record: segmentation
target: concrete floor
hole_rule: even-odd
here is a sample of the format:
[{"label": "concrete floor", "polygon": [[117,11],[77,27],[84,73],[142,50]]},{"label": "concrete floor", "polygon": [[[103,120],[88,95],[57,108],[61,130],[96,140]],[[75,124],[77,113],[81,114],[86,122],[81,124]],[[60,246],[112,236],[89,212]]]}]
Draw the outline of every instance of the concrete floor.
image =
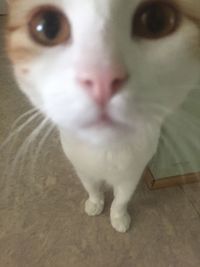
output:
[{"label": "concrete floor", "polygon": [[[200,185],[196,184],[156,191],[149,191],[142,180],[130,206],[130,210],[133,220],[132,227],[128,233],[124,234],[117,233],[111,228],[109,220],[109,208],[111,200],[111,195],[107,194],[107,201],[104,213],[100,216],[91,218],[84,214],[83,206],[86,195],[70,164],[64,157],[60,147],[56,132],[50,136],[41,153],[34,172],[31,168],[33,161],[29,154],[25,158],[22,166],[22,161],[13,168],[14,161],[17,151],[27,135],[34,127],[33,123],[24,130],[10,143],[0,150],[0,168],[1,172],[0,187],[0,267],[7,267],[133,267],[200,267]],[[12,77],[11,69],[4,55],[2,40],[0,46],[0,144],[7,137],[12,124],[19,115],[30,109],[30,105],[17,89]],[[0,25],[3,25],[4,19],[0,16]]]}]

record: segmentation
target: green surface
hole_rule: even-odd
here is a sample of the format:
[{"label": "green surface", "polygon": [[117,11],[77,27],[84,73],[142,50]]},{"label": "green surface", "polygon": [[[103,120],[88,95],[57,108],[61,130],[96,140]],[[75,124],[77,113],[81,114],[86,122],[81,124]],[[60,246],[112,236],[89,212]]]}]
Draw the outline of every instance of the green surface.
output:
[{"label": "green surface", "polygon": [[151,170],[153,174],[156,179],[178,175],[191,173],[200,171],[200,103],[200,89],[193,91],[189,96],[181,108],[168,118],[162,130],[162,133],[158,150],[152,161],[150,165]]}]

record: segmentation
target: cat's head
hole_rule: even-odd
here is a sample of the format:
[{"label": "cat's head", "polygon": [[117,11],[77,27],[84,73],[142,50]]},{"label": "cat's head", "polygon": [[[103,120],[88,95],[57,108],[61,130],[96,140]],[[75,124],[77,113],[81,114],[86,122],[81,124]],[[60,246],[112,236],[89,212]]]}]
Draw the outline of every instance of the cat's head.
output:
[{"label": "cat's head", "polygon": [[130,132],[137,128],[138,123],[154,120],[160,123],[166,114],[178,106],[184,99],[189,91],[196,86],[199,79],[200,55],[200,0],[78,0],[9,0],[10,14],[7,30],[7,49],[14,66],[16,76],[22,90],[36,106],[61,128],[63,128],[90,140],[107,140],[121,134]]}]

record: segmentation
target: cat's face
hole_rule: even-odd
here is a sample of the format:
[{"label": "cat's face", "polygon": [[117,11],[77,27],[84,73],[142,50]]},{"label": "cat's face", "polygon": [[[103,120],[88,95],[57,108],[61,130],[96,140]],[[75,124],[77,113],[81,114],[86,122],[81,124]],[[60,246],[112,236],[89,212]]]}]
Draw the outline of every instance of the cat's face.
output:
[{"label": "cat's face", "polygon": [[138,0],[56,0],[10,0],[10,19],[8,25],[7,45],[9,54],[14,66],[16,76],[22,90],[39,109],[49,117],[60,127],[91,140],[107,140],[123,132],[130,132],[137,128],[137,124],[151,120],[162,121],[165,114],[179,105],[184,99],[189,91],[196,86],[199,79],[200,55],[200,0],[162,0],[158,1]]}]

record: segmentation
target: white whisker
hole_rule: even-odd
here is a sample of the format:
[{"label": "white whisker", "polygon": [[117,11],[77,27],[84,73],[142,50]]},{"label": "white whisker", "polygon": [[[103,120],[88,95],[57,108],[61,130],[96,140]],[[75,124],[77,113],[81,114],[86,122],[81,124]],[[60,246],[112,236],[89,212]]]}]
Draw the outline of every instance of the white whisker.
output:
[{"label": "white whisker", "polygon": [[34,151],[34,155],[32,163],[31,174],[35,172],[34,171],[39,155],[40,152],[45,143],[55,128],[55,126],[54,125],[50,125],[47,129],[46,133],[43,136],[39,142],[37,146],[37,148],[35,152]]},{"label": "white whisker", "polygon": [[16,169],[16,165],[19,163],[21,156],[22,158],[22,163],[20,165],[21,168],[18,168],[19,172],[20,175],[21,171],[21,170],[23,166],[24,158],[27,154],[26,154],[29,148],[31,143],[36,139],[39,134],[44,128],[49,120],[50,119],[46,118],[42,120],[42,121],[37,128],[34,129],[30,135],[28,135],[28,136],[23,143],[17,153],[11,167],[11,174],[13,174]]},{"label": "white whisker", "polygon": [[11,132],[16,128],[19,122],[27,117],[33,113],[38,112],[37,108],[33,108],[24,113],[19,116],[14,122],[11,126]]},{"label": "white whisker", "polygon": [[36,118],[40,115],[41,115],[40,113],[36,113],[34,114],[21,125],[16,129],[12,132],[10,134],[1,145],[0,147],[0,151],[11,141],[13,137],[17,135],[29,124]]}]

